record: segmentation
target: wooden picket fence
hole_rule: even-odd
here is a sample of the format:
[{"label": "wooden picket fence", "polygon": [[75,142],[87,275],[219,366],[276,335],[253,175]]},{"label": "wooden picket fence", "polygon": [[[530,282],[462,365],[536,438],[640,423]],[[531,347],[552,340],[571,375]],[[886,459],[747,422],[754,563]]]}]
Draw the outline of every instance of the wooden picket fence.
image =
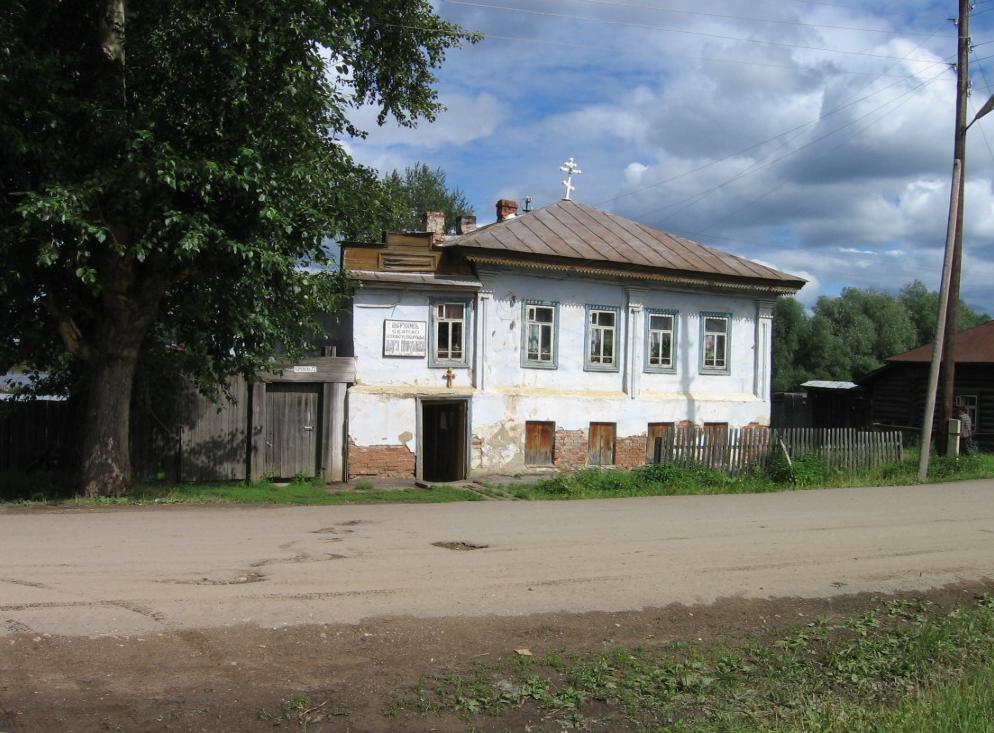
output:
[{"label": "wooden picket fence", "polygon": [[862,431],[851,428],[788,428],[776,431],[786,447],[790,456],[814,456],[820,459],[830,468],[852,472],[888,463],[900,462],[903,454],[903,442],[901,430],[884,432]]},{"label": "wooden picket fence", "polygon": [[792,459],[803,456],[814,456],[821,460],[830,468],[852,472],[888,463],[900,461],[902,456],[902,440],[900,431],[874,432],[851,429],[789,428],[775,431],[763,428],[718,429],[693,427],[669,429],[655,440],[653,462],[703,466],[735,474],[747,470],[757,464],[765,464],[775,452],[785,450]]}]

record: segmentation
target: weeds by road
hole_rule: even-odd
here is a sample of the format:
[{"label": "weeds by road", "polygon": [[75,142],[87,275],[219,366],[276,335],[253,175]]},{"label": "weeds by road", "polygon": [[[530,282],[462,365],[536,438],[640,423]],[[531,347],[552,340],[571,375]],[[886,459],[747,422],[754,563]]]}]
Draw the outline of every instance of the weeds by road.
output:
[{"label": "weeds by road", "polygon": [[[709,468],[677,466],[670,464],[649,464],[631,471],[593,468],[533,483],[503,488],[519,499],[564,499],[605,498],[621,496],[694,495],[740,493],[758,493],[799,489],[874,486],[909,485],[917,483],[917,455],[912,455],[905,461],[864,470],[857,474],[829,468],[818,459],[805,457],[797,458],[789,470],[777,465],[733,475]],[[934,482],[994,478],[994,454],[975,454],[957,459],[936,458],[931,462],[929,480]]]},{"label": "weeds by road", "polygon": [[[775,463],[733,476],[711,468],[648,464],[633,470],[591,468],[531,483],[478,485],[474,490],[438,484],[429,490],[410,488],[376,489],[372,481],[357,482],[354,490],[329,490],[320,480],[299,480],[287,484],[234,482],[206,484],[150,483],[136,486],[126,498],[85,499],[59,494],[57,477],[0,474],[0,503],[82,505],[208,503],[319,505],[396,503],[439,503],[451,501],[573,499],[643,496],[754,493],[820,488],[909,485],[917,483],[917,455],[910,452],[906,460],[855,473],[829,468],[816,458],[800,457],[788,468]],[[994,478],[994,454],[976,454],[957,458],[936,458],[931,462],[929,480],[934,482]]]},{"label": "weeds by road", "polygon": [[605,730],[744,733],[748,731],[842,733],[953,731],[984,733],[994,729],[994,596],[983,595],[975,606],[937,614],[926,600],[892,600],[871,611],[831,623],[821,618],[774,640],[757,640],[735,646],[677,643],[660,648],[620,648],[594,653],[565,652],[540,656],[521,655],[500,664],[478,665],[469,673],[452,673],[430,678],[400,696],[391,711],[396,715],[460,714],[473,725],[521,707],[564,726]]}]

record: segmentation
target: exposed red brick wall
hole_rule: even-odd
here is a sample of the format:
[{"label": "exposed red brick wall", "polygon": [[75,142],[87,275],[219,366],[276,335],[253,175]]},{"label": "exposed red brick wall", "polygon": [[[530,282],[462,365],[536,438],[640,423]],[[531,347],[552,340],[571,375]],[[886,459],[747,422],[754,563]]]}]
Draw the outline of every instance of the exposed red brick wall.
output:
[{"label": "exposed red brick wall", "polygon": [[404,445],[387,445],[359,446],[350,438],[348,453],[348,474],[350,478],[358,476],[405,477],[414,477],[416,472],[416,455]]},{"label": "exposed red brick wall", "polygon": [[627,436],[616,439],[615,452],[615,465],[619,467],[629,469],[638,467],[646,463],[646,449],[647,433],[642,433],[637,435]]},{"label": "exposed red brick wall", "polygon": [[566,430],[557,428],[555,435],[554,458],[554,465],[561,470],[575,470],[586,466],[588,447],[588,438],[586,430]]}]

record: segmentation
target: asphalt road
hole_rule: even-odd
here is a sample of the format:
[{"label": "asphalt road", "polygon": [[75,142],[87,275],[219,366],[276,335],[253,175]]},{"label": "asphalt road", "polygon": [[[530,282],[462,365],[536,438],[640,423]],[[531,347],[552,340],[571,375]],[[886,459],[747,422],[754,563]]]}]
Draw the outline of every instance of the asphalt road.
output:
[{"label": "asphalt road", "polygon": [[[916,590],[994,576],[994,480],[940,485],[815,491],[758,495],[648,498],[561,502],[504,502],[338,507],[148,507],[93,509],[0,510],[0,635],[27,632],[71,635],[142,634],[165,628],[213,627],[246,623],[269,627],[313,623],[352,623],[380,615],[428,617],[628,610],[682,603],[709,602],[720,597],[825,596],[864,591]],[[465,542],[486,547],[462,551],[435,546],[435,542]]]}]

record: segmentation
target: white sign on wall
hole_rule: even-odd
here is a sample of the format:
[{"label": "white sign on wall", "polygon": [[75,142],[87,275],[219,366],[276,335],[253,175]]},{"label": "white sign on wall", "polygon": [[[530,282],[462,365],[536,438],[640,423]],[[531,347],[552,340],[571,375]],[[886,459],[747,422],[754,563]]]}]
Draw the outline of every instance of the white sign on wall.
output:
[{"label": "white sign on wall", "polygon": [[423,321],[384,320],[384,340],[383,353],[384,357],[424,357],[427,353],[427,323]]}]

